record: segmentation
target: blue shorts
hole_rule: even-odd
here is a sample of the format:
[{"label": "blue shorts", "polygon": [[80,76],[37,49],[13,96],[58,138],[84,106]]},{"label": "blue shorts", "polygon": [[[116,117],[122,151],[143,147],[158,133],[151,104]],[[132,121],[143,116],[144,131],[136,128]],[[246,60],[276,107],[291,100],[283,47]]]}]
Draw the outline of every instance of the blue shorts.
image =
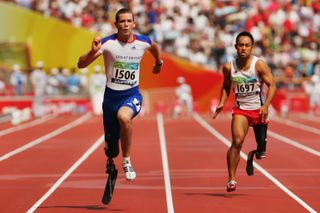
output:
[{"label": "blue shorts", "polygon": [[120,125],[117,116],[118,111],[122,106],[126,106],[132,109],[134,113],[134,117],[140,113],[142,102],[142,96],[137,87],[124,91],[117,91],[106,87],[104,95],[103,106],[103,121],[104,125],[105,141],[112,143],[118,143],[120,136]]}]

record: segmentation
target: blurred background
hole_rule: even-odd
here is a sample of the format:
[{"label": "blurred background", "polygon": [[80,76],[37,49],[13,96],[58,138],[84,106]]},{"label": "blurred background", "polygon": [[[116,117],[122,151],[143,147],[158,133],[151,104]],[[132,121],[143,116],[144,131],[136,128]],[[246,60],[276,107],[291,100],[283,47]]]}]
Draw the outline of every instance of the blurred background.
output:
[{"label": "blurred background", "polygon": [[[143,58],[140,85],[144,98],[143,114],[158,111],[172,114],[177,98],[175,90],[178,85],[177,79],[182,76],[186,83],[190,85],[194,111],[203,112],[210,112],[217,103],[222,82],[221,66],[235,55],[234,43],[237,33],[245,30],[251,32],[255,40],[255,54],[267,62],[276,78],[278,91],[273,103],[274,111],[284,116],[289,112],[306,112],[320,115],[320,0],[260,0],[252,1],[240,0],[236,1],[222,0],[157,0],[122,0],[9,0],[0,2],[0,63],[0,114],[4,116],[16,109],[30,108],[33,116],[40,117],[53,111],[81,113],[91,110],[95,111],[93,97],[102,93],[104,88],[103,62],[101,57],[86,69],[79,70],[76,66],[79,57],[90,49],[92,40],[95,35],[106,36],[116,32],[113,24],[115,12],[122,7],[129,7],[135,14],[136,27],[135,33],[147,35],[161,46],[164,63],[163,72],[159,75],[152,75],[153,61],[149,53]],[[226,110],[231,109],[232,102],[230,102]]]}]

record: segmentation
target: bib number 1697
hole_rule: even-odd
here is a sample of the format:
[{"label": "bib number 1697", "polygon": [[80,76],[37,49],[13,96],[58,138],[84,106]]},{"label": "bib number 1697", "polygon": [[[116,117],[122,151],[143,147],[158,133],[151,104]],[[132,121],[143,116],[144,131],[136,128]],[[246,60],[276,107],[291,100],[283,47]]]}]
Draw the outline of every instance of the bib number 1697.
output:
[{"label": "bib number 1697", "polygon": [[254,84],[252,83],[250,84],[238,84],[237,86],[237,90],[240,92],[248,92],[253,91],[254,87]]}]

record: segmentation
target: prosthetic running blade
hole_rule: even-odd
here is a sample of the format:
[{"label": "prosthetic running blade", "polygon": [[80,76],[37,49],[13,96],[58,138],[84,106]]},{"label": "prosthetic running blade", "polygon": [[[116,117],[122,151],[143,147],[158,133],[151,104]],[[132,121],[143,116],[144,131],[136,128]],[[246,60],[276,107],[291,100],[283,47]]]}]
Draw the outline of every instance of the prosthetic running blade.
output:
[{"label": "prosthetic running blade", "polygon": [[108,205],[110,202],[113,196],[113,193],[117,178],[118,170],[114,168],[114,170],[109,173],[108,177],[104,192],[102,199],[102,203],[106,205]]},{"label": "prosthetic running blade", "polygon": [[255,155],[256,151],[257,150],[253,150],[249,152],[247,160],[246,173],[247,171],[248,176],[250,176],[254,175],[253,159]]}]

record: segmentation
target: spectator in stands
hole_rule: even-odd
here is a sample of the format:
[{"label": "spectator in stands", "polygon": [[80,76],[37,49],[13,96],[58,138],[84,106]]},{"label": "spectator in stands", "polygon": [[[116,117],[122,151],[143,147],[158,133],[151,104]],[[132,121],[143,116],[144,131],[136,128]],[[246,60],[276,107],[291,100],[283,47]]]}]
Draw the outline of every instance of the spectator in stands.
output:
[{"label": "spectator in stands", "polygon": [[44,102],[45,94],[47,83],[47,76],[44,70],[43,65],[44,65],[42,61],[38,61],[36,64],[36,68],[32,71],[30,76],[31,82],[33,89],[33,95],[34,93],[32,106],[33,114],[37,117],[42,117],[44,114]]},{"label": "spectator in stands", "polygon": [[24,94],[24,90],[27,80],[25,75],[21,70],[20,65],[16,64],[15,63],[12,67],[13,70],[10,77],[10,82],[11,84],[14,88],[15,95],[20,96]]},{"label": "spectator in stands", "polygon": [[103,111],[102,112],[103,94],[105,89],[106,83],[106,77],[104,73],[102,73],[102,69],[101,66],[97,65],[95,65],[93,69],[94,71],[94,73],[90,76],[89,81],[89,91],[92,108],[95,115],[102,115]]},{"label": "spectator in stands", "polygon": [[1,74],[3,73],[0,73],[0,95],[4,95],[5,94],[5,90],[6,86],[5,81],[2,75]]},{"label": "spectator in stands", "polygon": [[306,92],[309,96],[309,100],[310,112],[315,113],[320,113],[320,72],[317,72],[311,76],[310,80],[305,83],[304,87]]},{"label": "spectator in stands", "polygon": [[47,82],[46,91],[49,96],[54,96],[59,94],[59,81],[57,77],[59,72],[58,68],[53,67],[54,68],[51,68],[49,76],[48,74]]},{"label": "spectator in stands", "polygon": [[88,87],[89,83],[88,74],[88,69],[86,68],[82,68],[84,69],[80,69],[80,74],[79,78],[80,82],[80,94],[84,95],[87,94]]},{"label": "spectator in stands", "polygon": [[67,80],[69,73],[69,69],[60,67],[59,72],[57,76],[57,77],[59,84],[59,94],[66,95],[67,93]]},{"label": "spectator in stands", "polygon": [[190,85],[186,83],[186,81],[184,77],[181,76],[177,78],[178,87],[176,88],[175,92],[177,99],[177,101],[174,106],[173,111],[173,117],[176,118],[184,113],[185,111],[188,115],[192,114],[193,110],[193,101],[192,90]]},{"label": "spectator in stands", "polygon": [[[299,59],[304,58],[314,61],[314,54],[319,52],[319,47],[313,47],[319,45],[320,29],[320,18],[319,1],[214,1],[205,0],[201,1],[188,0],[146,1],[142,0],[130,1],[105,1],[71,0],[38,1],[24,0],[11,0],[27,8],[35,10],[50,16],[58,17],[73,24],[78,27],[85,27],[90,30],[105,35],[113,31],[113,14],[120,8],[126,6],[131,8],[134,13],[141,16],[135,29],[140,33],[144,33],[159,43],[163,49],[171,53],[187,59],[194,63],[199,63],[215,71],[221,70],[220,66],[235,53],[230,44],[230,38],[234,38],[237,33],[245,29],[253,34],[256,39],[256,51],[260,51],[259,55],[266,57],[267,63],[275,65],[275,76],[281,75],[283,70],[289,62],[296,74]],[[294,76],[293,80],[296,82],[293,88],[301,87],[303,76]],[[193,40],[199,41],[197,47],[186,46]],[[282,77],[277,80],[282,81]]]},{"label": "spectator in stands", "polygon": [[68,94],[79,94],[80,90],[80,79],[78,73],[77,73],[75,68],[73,68],[72,67],[71,72],[69,76],[67,76],[67,86]]},{"label": "spectator in stands", "polygon": [[302,58],[301,64],[300,62],[297,66],[297,75],[300,77],[304,77],[304,78],[312,76],[313,72],[313,63],[309,60],[305,60],[307,59]]}]

